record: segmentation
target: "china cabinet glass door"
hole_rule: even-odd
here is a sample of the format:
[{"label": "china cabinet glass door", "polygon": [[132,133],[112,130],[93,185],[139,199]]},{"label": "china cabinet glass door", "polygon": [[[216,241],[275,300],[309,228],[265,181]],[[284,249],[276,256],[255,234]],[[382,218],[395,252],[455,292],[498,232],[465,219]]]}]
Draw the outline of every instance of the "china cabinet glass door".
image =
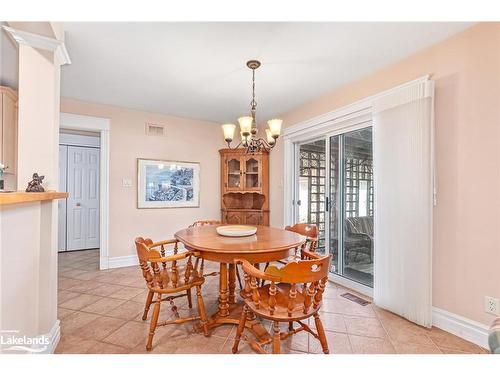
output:
[{"label": "china cabinet glass door", "polygon": [[261,161],[259,157],[255,155],[245,157],[245,170],[244,174],[245,182],[245,186],[246,190],[259,190],[261,187]]},{"label": "china cabinet glass door", "polygon": [[242,174],[241,169],[241,162],[239,156],[235,156],[233,157],[228,157],[226,165],[226,184],[228,190],[241,190],[242,185],[241,182],[241,178]]}]

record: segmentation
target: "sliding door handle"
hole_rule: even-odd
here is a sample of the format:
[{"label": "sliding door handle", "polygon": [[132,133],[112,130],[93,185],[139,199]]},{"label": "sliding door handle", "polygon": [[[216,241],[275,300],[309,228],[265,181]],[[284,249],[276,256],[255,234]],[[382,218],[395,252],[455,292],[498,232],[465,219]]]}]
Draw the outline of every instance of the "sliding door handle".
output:
[{"label": "sliding door handle", "polygon": [[325,211],[328,212],[329,212],[330,206],[329,197],[326,197],[325,200]]}]

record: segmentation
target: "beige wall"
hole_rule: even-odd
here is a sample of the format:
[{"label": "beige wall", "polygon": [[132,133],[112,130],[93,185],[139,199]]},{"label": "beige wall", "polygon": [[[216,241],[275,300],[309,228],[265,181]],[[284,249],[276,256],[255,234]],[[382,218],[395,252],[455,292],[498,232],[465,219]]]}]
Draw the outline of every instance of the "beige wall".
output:
[{"label": "beige wall", "polygon": [[[176,231],[200,219],[220,219],[220,182],[218,149],[224,147],[223,138],[218,124],[126,109],[118,107],[95,104],[65,98],[61,99],[61,112],[109,118],[111,123],[110,134],[110,208],[109,257],[135,255],[133,240],[135,236],[146,236],[157,240],[171,238]],[[200,162],[200,208],[153,209],[137,209],[137,158],[144,158]],[[145,136],[145,122],[151,122],[166,125],[166,137]],[[133,182],[133,188],[122,188],[122,178],[130,178]]]},{"label": "beige wall", "polygon": [[[438,204],[434,210],[433,291],[433,305],[443,309],[486,324],[491,322],[492,316],[483,312],[483,297],[487,295],[500,297],[500,170],[499,166],[500,156],[500,23],[483,23],[475,26],[449,39],[399,62],[283,115],[284,123],[289,126],[330,111],[426,74],[431,74],[435,84],[436,163],[437,173]],[[283,226],[282,170],[283,166],[283,149],[279,147],[271,153],[271,225]]]}]

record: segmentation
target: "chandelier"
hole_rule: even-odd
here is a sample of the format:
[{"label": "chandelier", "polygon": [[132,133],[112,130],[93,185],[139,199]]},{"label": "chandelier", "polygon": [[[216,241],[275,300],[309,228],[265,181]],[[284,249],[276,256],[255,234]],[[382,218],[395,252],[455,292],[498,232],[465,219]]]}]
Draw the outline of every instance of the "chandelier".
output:
[{"label": "chandelier", "polygon": [[[260,67],[261,63],[256,60],[249,60],[246,65],[252,70],[252,99],[250,103],[250,116],[244,116],[237,119],[240,127],[240,134],[241,140],[235,148],[241,147],[246,148],[246,152],[258,152],[263,150],[270,151],[275,145],[277,139],[280,135],[282,123],[282,119],[272,119],[267,121],[268,127],[266,130],[266,139],[261,138],[257,138],[256,111],[257,104],[255,98],[255,70]],[[228,123],[222,125],[223,134],[229,148],[231,149],[231,142],[233,141],[236,128],[236,124]]]}]

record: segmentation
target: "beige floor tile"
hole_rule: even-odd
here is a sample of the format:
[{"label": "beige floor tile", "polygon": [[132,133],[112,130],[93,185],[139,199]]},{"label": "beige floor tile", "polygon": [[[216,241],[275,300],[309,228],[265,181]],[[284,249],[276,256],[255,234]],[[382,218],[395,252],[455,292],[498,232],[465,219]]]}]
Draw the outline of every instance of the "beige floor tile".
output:
[{"label": "beige floor tile", "polygon": [[394,341],[393,340],[393,344],[398,354],[442,354],[441,350],[435,345],[422,345],[410,343],[405,343]]},{"label": "beige floor tile", "polygon": [[116,275],[110,272],[104,272],[100,275],[95,277],[93,280],[98,282],[103,283],[107,285],[113,284],[117,277]]},{"label": "beige floor tile", "polygon": [[67,335],[68,336],[61,337],[60,341],[55,351],[56,354],[81,354],[85,353],[93,347],[96,347],[99,343],[98,341],[85,339],[81,338],[77,336]]},{"label": "beige floor tile", "polygon": [[395,350],[392,344],[388,339],[369,337],[363,336],[349,335],[349,338],[354,355],[355,354],[394,354]]},{"label": "beige floor tile", "polygon": [[95,340],[100,341],[115,331],[126,323],[126,321],[122,319],[112,318],[111,317],[101,316],[87,324],[73,331],[72,335],[78,336],[87,339],[91,339]]},{"label": "beige floor tile", "polygon": [[479,353],[470,352],[466,352],[452,349],[444,348],[439,349],[441,350],[443,354],[460,354],[475,355]]},{"label": "beige floor tile", "polygon": [[108,296],[113,297],[113,293],[121,289],[122,287],[118,285],[102,283],[102,285],[98,287],[87,292],[85,293],[89,294],[106,297]]},{"label": "beige floor tile", "polygon": [[148,290],[146,289],[134,297],[130,299],[130,300],[138,302],[145,303],[146,299],[148,295]]},{"label": "beige floor tile", "polygon": [[424,328],[412,323],[405,320],[392,321],[384,321],[383,319],[382,323],[390,338],[393,342],[396,341],[402,343],[421,345],[428,346],[435,346],[432,340],[427,335],[428,331]]},{"label": "beige floor tile", "polygon": [[58,305],[59,305],[69,300],[79,296],[81,295],[81,293],[71,292],[65,290],[62,290],[58,291]]},{"label": "beige floor tile", "polygon": [[383,338],[387,337],[385,329],[382,326],[377,318],[371,318],[355,316],[345,316],[344,318],[348,334],[352,334],[360,336],[365,336]]},{"label": "beige floor tile", "polygon": [[[146,344],[149,332],[149,325],[142,323],[137,322],[129,321],[115,331],[104,339],[103,342],[112,344],[127,348],[132,349],[142,343]],[[157,329],[154,336],[153,345],[154,345],[160,340],[163,333],[161,329]]]},{"label": "beige floor tile", "polygon": [[63,278],[58,280],[58,289],[61,290],[67,290],[74,287],[79,285],[80,283],[81,285],[81,280],[71,279],[67,278]]},{"label": "beige floor tile", "polygon": [[75,312],[74,310],[67,309],[59,307],[58,306],[57,313],[57,317],[58,319],[62,319]]},{"label": "beige floor tile", "polygon": [[[345,333],[347,332],[345,322],[343,315],[339,314],[323,312],[320,312],[320,316],[324,329],[328,331],[332,331],[336,332]],[[315,329],[315,325],[313,316],[309,320],[309,324],[311,328]]]},{"label": "beige floor tile", "polygon": [[[220,353],[225,342],[226,338],[217,337],[217,336],[208,337],[208,338],[201,335],[191,335],[190,338],[180,343],[179,342],[180,346],[176,349],[174,353],[179,354],[211,354]],[[159,347],[163,348],[164,344]]]},{"label": "beige floor tile", "polygon": [[103,285],[104,284],[91,280],[87,281],[83,280],[74,280],[78,282],[79,283],[73,286],[66,290],[68,290],[74,292],[79,292],[83,293],[88,292],[99,287]]},{"label": "beige floor tile", "polygon": [[89,348],[86,353],[89,354],[126,354],[130,352],[131,351],[127,348],[126,348],[111,344],[102,342],[98,342],[97,344]]},{"label": "beige floor tile", "polygon": [[81,310],[81,309],[102,299],[102,297],[90,295],[88,294],[82,294],[77,297],[70,299],[67,301],[59,305],[60,307],[75,310]]},{"label": "beige floor tile", "polygon": [[66,278],[76,279],[75,275],[76,276],[78,276],[87,272],[83,270],[77,269],[74,268],[64,272],[61,272],[59,275]]},{"label": "beige floor tile", "polygon": [[476,345],[435,327],[433,327],[428,334],[431,339],[438,347],[443,348],[456,350],[465,352],[476,353],[481,353],[481,349]]},{"label": "beige floor tile", "polygon": [[61,327],[61,336],[63,338],[72,336],[75,331],[91,322],[100,317],[99,315],[77,311],[69,315],[62,319],[60,323]]},{"label": "beige floor tile", "polygon": [[[123,301],[123,303],[117,307],[107,312],[105,315],[112,317],[119,318],[127,320],[132,320],[136,318],[139,314],[142,315],[144,309],[144,305],[138,302],[132,301]],[[150,309],[150,315],[153,313]]]},{"label": "beige floor tile", "polygon": [[[352,354],[352,349],[350,341],[348,335],[343,333],[326,331],[325,333],[327,340],[330,355],[331,354]],[[317,352],[322,352],[320,344],[315,347]]]},{"label": "beige floor tile", "polygon": [[84,271],[84,273],[82,273],[74,277],[75,279],[87,281],[92,280],[94,280],[98,275],[99,277],[100,271],[96,270],[97,271]]},{"label": "beige floor tile", "polygon": [[113,298],[128,300],[129,300],[136,296],[144,291],[144,290],[145,289],[132,287],[124,286],[120,289],[116,290],[113,294]]},{"label": "beige floor tile", "polygon": [[113,310],[117,308],[121,305],[125,303],[126,301],[118,299],[114,299],[109,297],[105,297],[100,299],[96,302],[82,308],[81,311],[104,315]]}]

